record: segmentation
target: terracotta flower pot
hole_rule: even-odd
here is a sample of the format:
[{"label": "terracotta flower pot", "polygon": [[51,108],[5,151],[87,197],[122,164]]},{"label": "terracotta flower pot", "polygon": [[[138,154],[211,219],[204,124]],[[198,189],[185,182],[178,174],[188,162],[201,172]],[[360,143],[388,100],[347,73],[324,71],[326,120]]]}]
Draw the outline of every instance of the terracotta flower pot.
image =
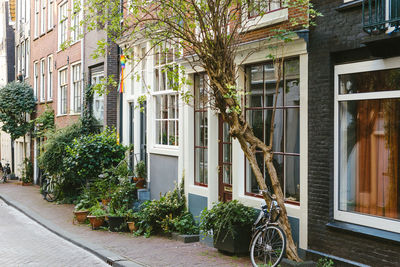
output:
[{"label": "terracotta flower pot", "polygon": [[131,221],[133,222],[127,222],[128,226],[129,229],[131,233],[132,233],[132,232],[137,230],[137,227],[135,226],[135,222]]},{"label": "terracotta flower pot", "polygon": [[145,178],[139,177],[134,177],[133,179],[136,184],[136,188],[141,189],[145,188]]},{"label": "terracotta flower pot", "polygon": [[90,215],[86,217],[89,219],[92,229],[92,230],[97,229],[101,226],[103,225],[105,219],[104,216],[98,217]]},{"label": "terracotta flower pot", "polygon": [[89,211],[74,211],[75,218],[77,219],[78,223],[84,223],[88,215]]}]

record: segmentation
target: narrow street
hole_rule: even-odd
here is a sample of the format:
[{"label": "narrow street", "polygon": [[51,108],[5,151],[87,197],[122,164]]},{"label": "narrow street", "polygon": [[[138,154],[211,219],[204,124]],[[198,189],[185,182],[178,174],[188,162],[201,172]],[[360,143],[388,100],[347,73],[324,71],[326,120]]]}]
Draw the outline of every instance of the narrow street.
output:
[{"label": "narrow street", "polygon": [[50,232],[17,210],[7,205],[4,201],[0,200],[0,266],[109,266],[95,256],[63,239]]}]

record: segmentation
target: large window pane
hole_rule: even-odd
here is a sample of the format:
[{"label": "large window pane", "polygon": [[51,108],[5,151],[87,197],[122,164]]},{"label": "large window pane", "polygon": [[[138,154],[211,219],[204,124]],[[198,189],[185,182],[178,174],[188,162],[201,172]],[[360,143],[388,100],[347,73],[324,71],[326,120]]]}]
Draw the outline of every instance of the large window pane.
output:
[{"label": "large window pane", "polygon": [[400,90],[400,68],[396,69],[392,69],[376,71],[349,74],[339,75],[340,82],[339,83],[339,94],[346,94],[363,93],[370,92],[389,91]]},{"label": "large window pane", "polygon": [[287,200],[294,201],[300,201],[300,157],[298,156],[285,156],[285,197]]},{"label": "large window pane", "polygon": [[299,109],[297,108],[289,108],[288,110],[287,108],[285,115],[286,131],[285,142],[286,146],[285,151],[289,153],[300,153],[300,137],[299,132],[300,134],[299,119]]},{"label": "large window pane", "polygon": [[[246,118],[255,135],[267,145],[270,143],[270,138],[273,109],[275,102],[277,107],[275,114],[273,127],[274,131],[273,136],[272,149],[274,153],[274,163],[276,170],[287,200],[294,201],[299,201],[300,190],[299,181],[300,173],[299,168],[300,154],[299,143],[300,131],[299,122],[300,100],[300,87],[299,58],[295,58],[285,60],[283,71],[284,75],[279,83],[277,92],[276,70],[278,68],[271,62],[246,67],[246,90],[249,94],[246,97]],[[251,193],[258,193],[258,185],[249,164],[247,162],[246,171],[246,192]],[[257,160],[267,184],[270,184],[270,178],[263,161],[263,153],[257,152]]]},{"label": "large window pane", "polygon": [[339,119],[339,186],[340,190],[339,197],[339,210],[368,214],[395,219],[400,219],[400,183],[399,179],[400,169],[399,165],[400,153],[400,99],[379,99],[371,100],[340,102]]}]

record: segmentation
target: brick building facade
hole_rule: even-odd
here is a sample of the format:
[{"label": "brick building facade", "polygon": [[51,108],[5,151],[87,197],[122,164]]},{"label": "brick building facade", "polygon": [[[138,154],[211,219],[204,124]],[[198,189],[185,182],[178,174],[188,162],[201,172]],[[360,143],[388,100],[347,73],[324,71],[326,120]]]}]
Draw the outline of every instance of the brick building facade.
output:
[{"label": "brick building facade", "polygon": [[[380,22],[381,30],[368,27],[368,8],[374,8],[365,1],[365,16],[363,25],[362,1],[313,1],[316,9],[324,15],[317,19],[317,26],[310,31],[309,54],[309,152],[308,205],[309,209],[308,248],[317,258],[325,254],[341,258],[342,263],[363,264],[374,266],[400,266],[400,182],[398,173],[391,173],[389,166],[399,164],[390,160],[400,153],[398,146],[391,141],[400,131],[399,124],[388,119],[388,113],[373,104],[383,100],[384,106],[392,106],[391,116],[396,116],[400,113],[395,104],[398,99],[399,81],[395,79],[393,85],[387,85],[387,71],[391,71],[393,77],[397,77],[400,65],[400,34],[395,32],[387,34],[396,29],[389,27],[383,18]],[[385,141],[376,141],[373,136],[391,136]],[[396,14],[392,11],[391,16],[398,24],[400,12]],[[378,131],[377,121],[384,121],[385,127]],[[385,114],[378,120],[371,114]],[[364,119],[367,113],[370,119],[369,124]],[[393,131],[388,132],[388,125],[392,125]],[[379,91],[393,90],[386,94]],[[390,202],[396,202],[398,207],[394,206]],[[375,34],[366,33],[371,29]],[[376,200],[377,195],[384,197]],[[354,121],[355,127],[348,121]],[[366,144],[361,140],[370,140]],[[347,87],[348,93],[342,90]],[[373,155],[379,155],[379,160]],[[389,1],[394,5],[396,1]],[[380,148],[373,147],[380,144]]]},{"label": "brick building facade", "polygon": [[[72,28],[74,21],[74,17],[72,13],[73,1],[58,1],[30,0],[30,16],[31,20],[30,27],[30,40],[31,40],[29,64],[29,82],[33,89],[37,100],[37,104],[35,117],[40,116],[47,107],[54,110],[55,118],[55,124],[57,128],[63,128],[77,121],[81,114],[83,85],[82,78],[82,46],[81,41]],[[37,138],[32,141],[33,143],[31,155],[34,160],[35,182],[38,183],[39,175],[39,170],[36,164],[39,146],[43,141],[43,139]],[[62,44],[71,39],[71,43],[66,49],[62,49]]]}]

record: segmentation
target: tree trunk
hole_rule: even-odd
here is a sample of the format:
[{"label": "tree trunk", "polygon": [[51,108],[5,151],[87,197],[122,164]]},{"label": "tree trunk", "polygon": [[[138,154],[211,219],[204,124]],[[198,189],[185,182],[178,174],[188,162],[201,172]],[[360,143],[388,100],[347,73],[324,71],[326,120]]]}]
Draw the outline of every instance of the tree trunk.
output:
[{"label": "tree trunk", "polygon": [[[273,189],[278,203],[281,209],[279,223],[287,238],[286,251],[288,258],[297,262],[302,261],[297,254],[297,248],[293,240],[290,226],[284,201],[284,197],[276,171],[272,161],[273,157],[273,152],[271,151],[273,134],[271,134],[271,142],[269,146],[255,136],[251,128],[246,121],[242,112],[231,112],[232,108],[237,107],[239,100],[225,97],[229,90],[229,85],[235,84],[234,76],[231,68],[235,65],[233,64],[227,69],[220,66],[215,66],[215,72],[211,72],[210,68],[206,68],[210,81],[210,85],[214,95],[216,108],[219,110],[224,121],[228,123],[230,127],[230,133],[233,138],[237,138],[246,157],[249,162],[257,181],[260,190],[266,190],[267,188],[263,174],[258,166],[255,153],[257,148],[263,152],[265,163],[267,167]],[[266,192],[263,192],[263,197],[268,205],[271,201]],[[279,81],[282,74],[281,72],[277,78],[276,90],[279,90]],[[272,124],[271,131],[273,133],[274,128]],[[274,110],[277,109],[275,105]]]}]

